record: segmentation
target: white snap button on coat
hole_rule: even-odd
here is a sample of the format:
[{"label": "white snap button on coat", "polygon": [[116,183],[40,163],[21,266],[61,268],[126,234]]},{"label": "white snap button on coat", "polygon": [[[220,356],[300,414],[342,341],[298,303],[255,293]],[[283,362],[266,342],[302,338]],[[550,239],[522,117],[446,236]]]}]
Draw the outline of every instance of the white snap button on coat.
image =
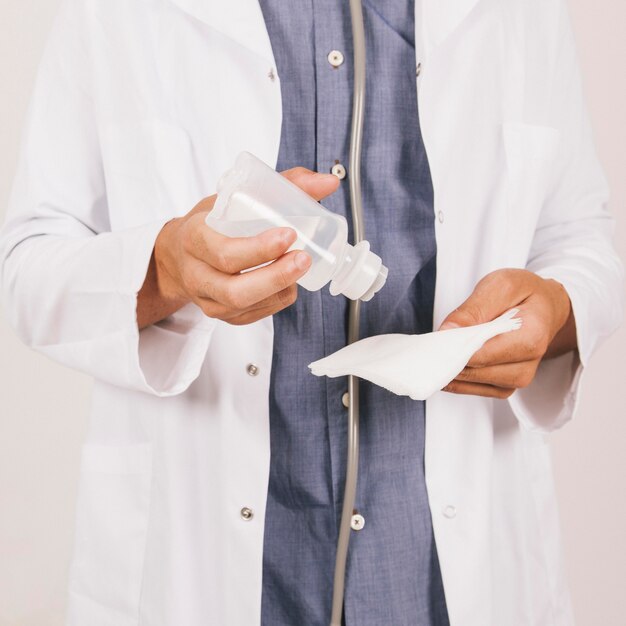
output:
[{"label": "white snap button on coat", "polygon": [[444,221],[444,215],[443,211],[440,210],[438,213],[438,221],[441,223],[445,222]]},{"label": "white snap button on coat", "polygon": [[240,512],[241,518],[245,521],[251,521],[254,515],[253,510],[248,507],[243,507]]},{"label": "white snap button on coat", "polygon": [[446,505],[443,510],[443,514],[446,518],[451,519],[455,518],[457,513],[456,507],[452,505]]},{"label": "white snap button on coat", "polygon": [[329,53],[327,57],[328,61],[332,67],[337,68],[344,63],[344,57],[343,53],[337,50],[334,50]]},{"label": "white snap button on coat", "polygon": [[351,519],[351,528],[355,531],[359,531],[363,529],[365,522],[365,520],[363,516],[359,514],[354,514]]},{"label": "white snap button on coat", "polygon": [[270,68],[269,72],[268,73],[268,78],[273,82],[274,82],[276,78],[276,74],[274,70],[274,68]]},{"label": "white snap button on coat", "polygon": [[349,394],[350,393],[346,392],[342,395],[342,403],[345,408],[349,408]]},{"label": "white snap button on coat", "polygon": [[259,367],[254,364],[250,363],[249,365],[248,363],[246,370],[249,376],[256,376],[259,372]]},{"label": "white snap button on coat", "polygon": [[336,163],[331,169],[331,173],[336,176],[339,180],[342,180],[346,178],[346,174],[347,174],[345,167],[340,163]]}]

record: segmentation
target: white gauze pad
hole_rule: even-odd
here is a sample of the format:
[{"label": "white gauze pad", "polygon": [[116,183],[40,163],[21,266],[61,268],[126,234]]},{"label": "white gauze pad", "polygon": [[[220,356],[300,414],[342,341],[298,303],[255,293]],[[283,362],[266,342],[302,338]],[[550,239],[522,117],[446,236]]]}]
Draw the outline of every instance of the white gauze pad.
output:
[{"label": "white gauze pad", "polygon": [[407,396],[415,400],[424,400],[451,382],[464,368],[473,355],[490,339],[500,334],[519,329],[523,321],[515,316],[520,310],[512,309],[490,322],[468,327],[456,328],[419,335],[391,334],[369,337],[349,345],[329,356],[308,365],[314,375],[333,378],[348,375],[353,375],[369,381],[398,395]]}]

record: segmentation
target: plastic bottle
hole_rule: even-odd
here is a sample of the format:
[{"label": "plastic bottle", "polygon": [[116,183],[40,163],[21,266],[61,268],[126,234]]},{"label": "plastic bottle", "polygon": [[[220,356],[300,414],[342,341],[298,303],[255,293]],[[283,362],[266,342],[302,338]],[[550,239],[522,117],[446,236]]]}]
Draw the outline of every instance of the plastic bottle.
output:
[{"label": "plastic bottle", "polygon": [[351,299],[370,300],[385,284],[388,272],[380,257],[370,251],[369,243],[365,240],[353,247],[347,242],[348,228],[346,219],[327,210],[298,187],[248,152],[242,152],[237,158],[233,167],[224,174],[218,182],[216,203],[206,220],[207,225],[219,232],[230,237],[253,236],[273,227],[292,227],[296,232],[298,237],[290,249],[305,250],[312,258],[311,268],[297,282],[307,290],[317,291],[330,282],[330,291],[332,295],[342,294]]}]

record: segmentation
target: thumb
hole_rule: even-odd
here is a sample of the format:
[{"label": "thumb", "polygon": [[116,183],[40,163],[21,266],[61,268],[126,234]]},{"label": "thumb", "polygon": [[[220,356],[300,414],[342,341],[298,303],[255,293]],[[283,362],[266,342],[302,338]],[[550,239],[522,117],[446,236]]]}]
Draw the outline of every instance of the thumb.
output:
[{"label": "thumb", "polygon": [[476,325],[488,320],[483,318],[482,312],[476,306],[472,301],[470,296],[470,299],[466,300],[463,304],[449,314],[444,320],[438,330],[446,330],[454,328],[464,327]]},{"label": "thumb", "polygon": [[488,275],[479,282],[470,296],[456,309],[445,318],[439,329],[442,330],[475,325],[491,321],[524,300],[528,295],[523,288],[523,281],[515,280],[516,276],[507,270],[499,270]]},{"label": "thumb", "polygon": [[316,200],[319,201],[335,192],[339,186],[340,182],[338,178],[332,174],[317,173],[302,167],[298,167],[282,172],[282,175],[300,188]]}]

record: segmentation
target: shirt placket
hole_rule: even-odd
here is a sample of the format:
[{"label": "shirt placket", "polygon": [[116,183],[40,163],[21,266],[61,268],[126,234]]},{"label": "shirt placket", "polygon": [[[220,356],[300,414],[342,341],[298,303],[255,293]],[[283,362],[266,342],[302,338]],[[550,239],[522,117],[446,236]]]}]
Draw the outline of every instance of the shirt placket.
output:
[{"label": "shirt placket", "polygon": [[[345,217],[348,223],[350,241],[353,237],[350,210],[348,163],[349,159],[353,72],[352,53],[352,40],[348,4],[330,0],[313,2],[315,23],[324,26],[315,29],[316,116],[317,168],[320,172],[332,172],[342,181],[337,192],[322,202],[332,211]],[[335,518],[338,530],[342,506],[346,467],[347,425],[347,378],[326,378],[327,415]],[[343,297],[334,297],[325,288],[322,292],[322,306],[325,354],[330,354],[344,346],[347,338],[348,301]]]}]

